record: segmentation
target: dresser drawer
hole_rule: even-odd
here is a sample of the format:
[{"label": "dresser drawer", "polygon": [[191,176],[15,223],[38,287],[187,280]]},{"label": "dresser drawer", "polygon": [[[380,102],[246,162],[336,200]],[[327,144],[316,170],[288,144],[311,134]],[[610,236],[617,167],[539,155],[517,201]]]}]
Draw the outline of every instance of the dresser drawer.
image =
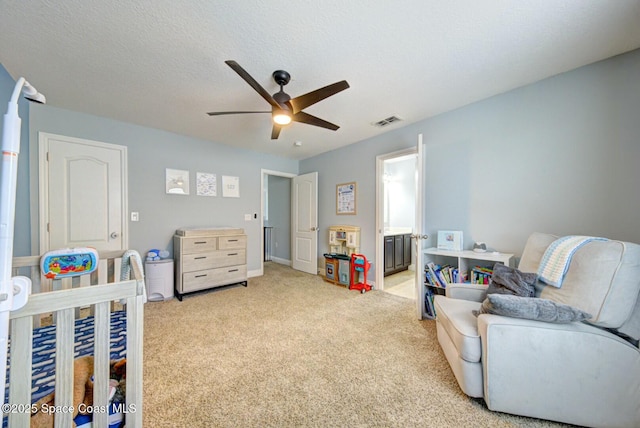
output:
[{"label": "dresser drawer", "polygon": [[239,235],[235,236],[224,236],[218,237],[218,249],[222,250],[225,249],[246,249],[246,241],[247,239],[246,235]]},{"label": "dresser drawer", "polygon": [[247,277],[246,265],[242,265],[223,268],[210,269],[196,272],[184,273],[183,275],[182,288],[181,292],[186,293],[222,285],[232,284],[238,282],[246,281]]},{"label": "dresser drawer", "polygon": [[246,250],[229,250],[223,251],[222,250],[204,253],[185,254],[182,259],[182,272],[191,272],[206,269],[210,269],[214,267],[222,267],[246,264]]},{"label": "dresser drawer", "polygon": [[182,251],[184,254],[197,253],[207,252],[219,249],[218,248],[217,241],[218,237],[196,237],[192,238],[182,238]]}]

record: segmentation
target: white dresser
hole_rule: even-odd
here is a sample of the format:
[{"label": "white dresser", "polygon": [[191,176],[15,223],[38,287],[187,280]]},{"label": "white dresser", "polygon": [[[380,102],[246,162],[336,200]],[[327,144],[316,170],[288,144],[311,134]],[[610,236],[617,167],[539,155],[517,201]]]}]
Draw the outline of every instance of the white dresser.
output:
[{"label": "white dresser", "polygon": [[211,288],[239,283],[247,287],[247,277],[246,254],[247,239],[243,229],[239,228],[184,228],[176,230],[174,237],[174,255],[176,267],[176,275],[175,288],[177,298],[181,301],[184,294]]}]

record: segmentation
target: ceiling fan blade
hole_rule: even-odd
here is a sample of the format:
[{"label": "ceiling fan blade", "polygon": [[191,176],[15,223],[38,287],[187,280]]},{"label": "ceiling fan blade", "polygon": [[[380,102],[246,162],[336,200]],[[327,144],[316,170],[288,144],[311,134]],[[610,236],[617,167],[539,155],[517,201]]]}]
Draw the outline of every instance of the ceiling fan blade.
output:
[{"label": "ceiling fan blade", "polygon": [[316,126],[321,127],[335,131],[335,130],[339,129],[339,126],[304,112],[299,112],[296,114],[292,115],[292,120],[296,122],[303,123]]},{"label": "ceiling fan blade", "polygon": [[282,108],[265,89],[254,79],[250,76],[248,72],[243,69],[238,63],[232,60],[228,60],[224,62],[231,67],[241,77],[255,90],[272,106],[278,108]]},{"label": "ceiling fan blade", "polygon": [[272,130],[271,139],[273,140],[278,139],[282,127],[276,124],[274,124]]},{"label": "ceiling fan blade", "polygon": [[224,115],[237,114],[242,114],[263,113],[273,113],[270,111],[228,111],[224,112],[208,112],[207,114],[210,116]]},{"label": "ceiling fan blade", "polygon": [[292,112],[295,114],[307,107],[346,89],[349,88],[349,84],[345,81],[340,81],[300,96],[294,98],[289,101],[292,107]]}]

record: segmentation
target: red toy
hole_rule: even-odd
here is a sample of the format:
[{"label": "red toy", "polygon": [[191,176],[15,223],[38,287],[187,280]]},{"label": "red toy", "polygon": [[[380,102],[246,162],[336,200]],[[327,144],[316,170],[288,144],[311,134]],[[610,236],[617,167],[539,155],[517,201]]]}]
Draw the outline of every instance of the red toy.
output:
[{"label": "red toy", "polygon": [[[372,289],[371,285],[367,284],[367,275],[370,265],[365,256],[360,254],[351,254],[350,271],[350,282],[349,289],[353,289],[360,290],[362,294]],[[361,271],[363,274],[363,282],[356,282],[359,278],[359,274]]]}]

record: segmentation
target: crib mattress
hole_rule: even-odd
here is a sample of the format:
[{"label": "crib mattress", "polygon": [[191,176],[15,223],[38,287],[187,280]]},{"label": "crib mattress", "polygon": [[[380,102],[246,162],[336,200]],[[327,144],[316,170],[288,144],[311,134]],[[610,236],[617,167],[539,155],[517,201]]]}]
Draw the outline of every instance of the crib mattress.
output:
[{"label": "crib mattress", "polygon": [[[53,325],[34,329],[33,334],[32,373],[32,402],[34,403],[55,390],[55,360],[56,326]],[[110,360],[119,360],[126,357],[126,311],[116,311],[111,314],[110,341]],[[93,355],[94,331],[94,316],[75,320],[75,337],[74,354],[76,358],[88,355]],[[7,370],[5,382],[5,403],[8,403],[10,372],[9,360],[11,345],[10,338],[7,356]],[[112,414],[110,418],[110,428],[118,427],[123,418],[121,414]],[[2,423],[3,428],[7,427],[8,419],[5,415]],[[78,426],[82,426],[82,421],[76,421]]]}]

